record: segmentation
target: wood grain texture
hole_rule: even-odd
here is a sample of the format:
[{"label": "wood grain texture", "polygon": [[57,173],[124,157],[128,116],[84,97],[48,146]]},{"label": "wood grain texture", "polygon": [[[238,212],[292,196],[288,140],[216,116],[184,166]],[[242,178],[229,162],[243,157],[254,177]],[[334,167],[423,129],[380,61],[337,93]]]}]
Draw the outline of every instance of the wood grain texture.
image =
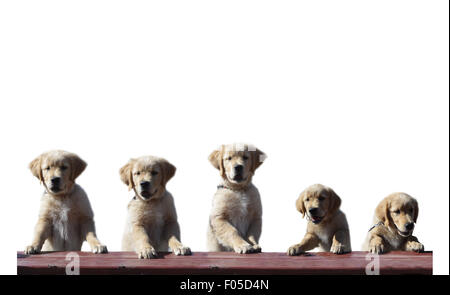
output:
[{"label": "wood grain texture", "polygon": [[[366,260],[367,252],[353,252],[348,254],[338,255],[327,253],[312,253],[300,256],[288,256],[284,253],[237,254],[228,252],[194,252],[192,256],[177,256],[167,253],[161,253],[157,259],[140,260],[134,252],[113,252],[106,254],[94,254],[87,252],[76,252],[80,259],[80,274],[85,275],[100,274],[104,275],[119,274],[189,275],[200,274],[204,275],[225,274],[254,275],[264,274],[269,275],[326,275],[357,274],[364,275],[366,266],[370,261]],[[380,274],[384,275],[399,274],[415,274],[432,275],[432,252],[421,253],[405,252],[392,252],[380,256]],[[66,265],[71,261],[66,261],[67,252],[55,252],[36,255],[25,255],[21,252],[17,252],[17,273],[21,275],[30,274],[65,274]]]}]

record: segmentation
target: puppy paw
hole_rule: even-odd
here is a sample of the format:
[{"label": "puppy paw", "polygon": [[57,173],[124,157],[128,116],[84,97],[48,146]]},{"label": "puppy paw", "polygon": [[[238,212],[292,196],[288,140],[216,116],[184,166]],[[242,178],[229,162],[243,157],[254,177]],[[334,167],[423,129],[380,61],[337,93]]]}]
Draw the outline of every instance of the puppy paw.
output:
[{"label": "puppy paw", "polygon": [[424,245],[419,242],[413,241],[409,241],[406,248],[407,251],[422,252],[424,251]]},{"label": "puppy paw", "polygon": [[96,254],[104,253],[108,253],[107,247],[104,245],[100,245],[102,244],[98,245],[97,245],[92,248],[92,252]]},{"label": "puppy paw", "polygon": [[234,247],[234,251],[237,253],[242,254],[251,253],[255,252],[255,251],[252,245],[248,244],[244,244],[236,247]]},{"label": "puppy paw", "polygon": [[24,252],[24,254],[30,255],[31,254],[38,254],[40,253],[40,249],[36,246],[29,245],[31,246],[27,246]]},{"label": "puppy paw", "polygon": [[369,250],[370,253],[375,254],[381,254],[385,252],[385,249],[383,244],[372,244],[374,245],[370,245]]},{"label": "puppy paw", "polygon": [[330,251],[332,253],[337,254],[341,254],[345,253],[345,249],[344,245],[343,245],[339,243],[335,243],[331,246]]},{"label": "puppy paw", "polygon": [[178,256],[181,255],[191,255],[191,251],[189,247],[188,247],[180,246],[182,247],[177,247],[173,249],[173,253]]},{"label": "puppy paw", "polygon": [[287,255],[291,256],[295,256],[305,253],[300,246],[296,245],[292,246],[288,249],[287,254]]},{"label": "puppy paw", "polygon": [[138,258],[141,259],[150,259],[155,258],[157,257],[157,253],[155,249],[151,247],[144,247],[146,248],[142,248],[139,252],[138,250]]},{"label": "puppy paw", "polygon": [[254,253],[260,253],[262,250],[260,245],[258,244],[256,244],[252,246]]}]

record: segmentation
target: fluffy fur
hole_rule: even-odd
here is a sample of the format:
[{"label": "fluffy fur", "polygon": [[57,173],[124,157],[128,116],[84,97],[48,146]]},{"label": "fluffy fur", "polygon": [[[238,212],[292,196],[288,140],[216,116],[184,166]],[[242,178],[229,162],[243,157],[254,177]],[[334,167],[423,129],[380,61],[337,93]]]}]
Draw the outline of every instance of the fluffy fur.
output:
[{"label": "fluffy fur", "polygon": [[288,249],[288,255],[298,255],[304,253],[317,247],[322,251],[327,251],[337,254],[351,252],[350,234],[348,224],[345,215],[340,209],[341,200],[337,194],[330,188],[320,184],[316,184],[309,187],[302,192],[296,202],[296,206],[298,211],[308,218],[307,231],[306,235],[300,243],[292,246]]},{"label": "fluffy fur", "polygon": [[35,254],[44,251],[77,251],[81,250],[82,244],[86,240],[94,253],[107,253],[107,248],[96,238],[94,219],[94,215],[87,196],[85,192],[79,185],[75,183],[75,180],[84,170],[87,164],[75,154],[64,151],[54,150],[42,154],[35,159],[30,163],[29,167],[33,175],[38,178],[45,188],[41,201],[38,221],[35,227],[33,242],[25,250],[25,254]]},{"label": "fluffy fur", "polygon": [[120,175],[121,179],[129,188],[134,190],[135,196],[130,202],[128,206],[128,215],[121,248],[125,251],[135,251],[139,258],[153,258],[157,257],[157,251],[168,251],[169,247],[175,255],[191,255],[191,250],[187,247],[183,246],[180,240],[180,231],[175,207],[173,197],[165,188],[166,184],[175,174],[176,168],[165,159],[149,156],[145,156],[136,159],[132,159],[120,169]]},{"label": "fluffy fur", "polygon": [[366,240],[363,246],[363,250],[378,254],[396,250],[411,251],[420,252],[424,251],[424,245],[420,243],[416,237],[412,235],[419,211],[418,202],[406,193],[393,193],[382,200],[376,208],[373,222],[373,226],[368,233]]},{"label": "fluffy fur", "polygon": [[214,167],[218,169],[222,178],[222,182],[214,196],[207,233],[207,247],[209,251],[234,251],[238,253],[243,253],[260,252],[261,248],[258,242],[261,234],[262,222],[262,207],[259,193],[256,187],[251,182],[256,169],[260,166],[265,158],[265,154],[258,149],[248,145],[239,145],[222,145],[219,149],[212,152],[209,157],[209,160]]}]

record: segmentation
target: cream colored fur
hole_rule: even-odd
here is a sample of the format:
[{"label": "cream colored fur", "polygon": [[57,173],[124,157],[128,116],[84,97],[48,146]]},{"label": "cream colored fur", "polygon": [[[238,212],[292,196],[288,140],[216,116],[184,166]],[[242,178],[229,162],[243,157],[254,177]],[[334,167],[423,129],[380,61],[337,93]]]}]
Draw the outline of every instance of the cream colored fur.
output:
[{"label": "cream colored fur", "polygon": [[415,224],[417,221],[419,209],[417,201],[406,193],[393,193],[382,200],[376,208],[373,223],[374,227],[368,232],[366,239],[363,245],[363,250],[376,254],[380,254],[395,250],[421,252],[424,251],[424,247],[413,234],[414,227],[408,231],[405,224]]},{"label": "cream colored fur", "polygon": [[[176,168],[165,159],[149,156],[145,156],[136,159],[132,159],[124,166],[120,170],[121,179],[129,188],[134,190],[136,196],[131,200],[128,206],[128,214],[124,233],[122,241],[122,250],[127,251],[135,251],[139,258],[156,258],[158,251],[168,251],[170,247],[175,255],[191,255],[191,250],[180,242],[180,230],[173,198],[171,194],[165,188],[166,183],[172,178],[175,173]],[[143,189],[139,184],[147,181],[149,185],[147,189]]]},{"label": "cream colored fur", "polygon": [[[330,188],[320,184],[316,184],[309,187],[302,192],[296,202],[296,206],[298,211],[308,218],[307,231],[302,241],[298,244],[292,246],[287,250],[288,255],[298,255],[304,253],[317,247],[322,251],[331,252],[337,254],[351,252],[351,246],[349,228],[345,215],[340,209],[341,200],[337,194]],[[316,215],[311,215],[310,209],[317,208]]]},{"label": "cream colored fur", "polygon": [[[30,163],[30,168],[32,172],[41,182],[45,187],[45,191],[41,199],[39,215],[31,245],[27,246],[25,250],[25,254],[34,254],[44,251],[77,251],[81,250],[82,244],[86,240],[94,253],[107,253],[107,248],[96,238],[94,219],[94,215],[87,196],[85,192],[75,181],[78,176],[86,167],[86,163],[75,154],[63,151],[56,150],[42,154]],[[52,178],[56,177],[60,178],[59,191],[52,191]]]},{"label": "cream colored fur", "polygon": [[[262,225],[262,208],[260,196],[258,190],[251,182],[253,174],[265,158],[265,154],[259,150],[251,146],[245,145],[225,145],[212,152],[209,159],[213,166],[219,170],[222,178],[222,183],[213,197],[212,209],[210,215],[207,233],[207,247],[209,251],[234,251],[238,253],[243,253],[260,252],[262,247],[258,244],[261,233]],[[236,173],[235,166],[242,165],[242,173]]]}]

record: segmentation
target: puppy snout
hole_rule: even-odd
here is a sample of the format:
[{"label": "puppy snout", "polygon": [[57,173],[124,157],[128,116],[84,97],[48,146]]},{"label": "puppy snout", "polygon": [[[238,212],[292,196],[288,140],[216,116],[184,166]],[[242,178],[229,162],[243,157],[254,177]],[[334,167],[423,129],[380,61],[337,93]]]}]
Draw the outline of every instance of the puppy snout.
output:
[{"label": "puppy snout", "polygon": [[53,177],[52,179],[51,177],[51,182],[52,186],[59,186],[61,180],[60,177]]},{"label": "puppy snout", "polygon": [[150,187],[150,182],[148,181],[144,181],[140,182],[140,185],[143,190],[148,190]]},{"label": "puppy snout", "polygon": [[308,210],[311,215],[316,215],[317,214],[319,209],[317,208],[311,208]]},{"label": "puppy snout", "polygon": [[234,169],[236,173],[237,174],[241,174],[243,171],[243,167],[244,169],[243,165],[237,165],[233,167],[235,168]]},{"label": "puppy snout", "polygon": [[414,223],[406,223],[405,226],[406,230],[410,231],[410,230],[414,229]]}]

